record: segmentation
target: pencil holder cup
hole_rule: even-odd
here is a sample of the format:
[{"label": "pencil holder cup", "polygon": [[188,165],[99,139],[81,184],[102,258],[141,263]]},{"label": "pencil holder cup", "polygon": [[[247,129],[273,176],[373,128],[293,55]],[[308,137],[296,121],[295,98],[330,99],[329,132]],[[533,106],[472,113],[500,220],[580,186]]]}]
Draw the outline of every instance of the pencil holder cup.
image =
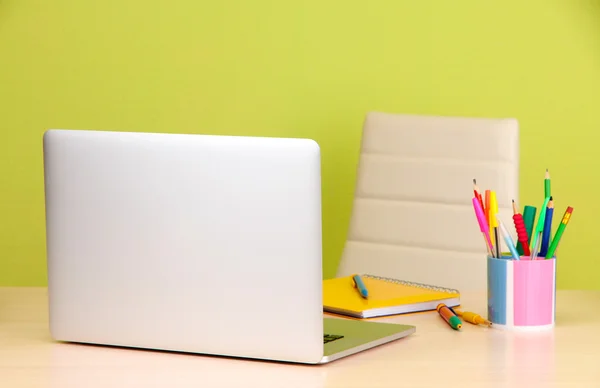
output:
[{"label": "pencil holder cup", "polygon": [[531,260],[529,256],[521,256],[519,261],[509,256],[500,258],[487,257],[487,284],[488,318],[495,328],[511,330],[540,330],[553,328],[555,323],[556,277],[556,258]]}]

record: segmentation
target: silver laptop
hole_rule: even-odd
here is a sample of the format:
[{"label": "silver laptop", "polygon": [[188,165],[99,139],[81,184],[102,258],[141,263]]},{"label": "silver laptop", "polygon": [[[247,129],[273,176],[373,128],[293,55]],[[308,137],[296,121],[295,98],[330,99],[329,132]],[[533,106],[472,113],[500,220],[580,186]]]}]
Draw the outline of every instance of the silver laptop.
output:
[{"label": "silver laptop", "polygon": [[300,139],[65,130],[50,130],[44,134],[44,152],[50,328],[53,338],[62,341],[313,364],[324,363],[413,334],[414,326],[323,318],[322,291],[321,201],[320,150],[315,141]]}]

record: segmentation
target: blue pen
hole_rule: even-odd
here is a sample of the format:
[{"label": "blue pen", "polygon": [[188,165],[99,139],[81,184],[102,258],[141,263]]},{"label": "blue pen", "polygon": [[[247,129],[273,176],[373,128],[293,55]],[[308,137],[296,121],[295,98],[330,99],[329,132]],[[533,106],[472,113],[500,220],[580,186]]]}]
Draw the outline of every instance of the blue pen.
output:
[{"label": "blue pen", "polygon": [[520,260],[520,256],[517,251],[514,243],[508,231],[505,226],[499,218],[498,216],[497,218],[498,222],[500,226],[501,231],[504,238],[505,243],[511,254],[515,260]]},{"label": "blue pen", "polygon": [[360,294],[364,299],[368,298],[368,291],[362,279],[359,275],[353,275],[353,278],[354,284]]},{"label": "blue pen", "polygon": [[532,243],[531,244],[531,260],[536,260],[539,253],[539,249],[541,244],[541,236],[543,232],[545,222],[545,218],[550,197],[546,197],[543,205],[540,210],[540,214],[535,228],[533,232],[534,233],[531,239]]},{"label": "blue pen", "polygon": [[550,237],[552,225],[553,210],[554,210],[553,202],[553,198],[551,197],[548,203],[548,207],[547,207],[545,220],[540,251],[539,254],[540,257],[545,257],[547,253],[550,242]]}]

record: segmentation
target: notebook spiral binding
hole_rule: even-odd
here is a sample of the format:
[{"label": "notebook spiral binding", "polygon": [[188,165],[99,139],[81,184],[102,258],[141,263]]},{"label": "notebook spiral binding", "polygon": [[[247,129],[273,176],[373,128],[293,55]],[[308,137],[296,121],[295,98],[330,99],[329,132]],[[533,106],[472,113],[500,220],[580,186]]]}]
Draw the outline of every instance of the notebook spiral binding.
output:
[{"label": "notebook spiral binding", "polygon": [[370,278],[384,281],[408,286],[412,286],[426,289],[439,292],[454,293],[459,293],[458,289],[446,288],[447,287],[434,286],[426,284],[408,281],[401,280],[392,278],[366,274],[362,277],[368,277]]}]

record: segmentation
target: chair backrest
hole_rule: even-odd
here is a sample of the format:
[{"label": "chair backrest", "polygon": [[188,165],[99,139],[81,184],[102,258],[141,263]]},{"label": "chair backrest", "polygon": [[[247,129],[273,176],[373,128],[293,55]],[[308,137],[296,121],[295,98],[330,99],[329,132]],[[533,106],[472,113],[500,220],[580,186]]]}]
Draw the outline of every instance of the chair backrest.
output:
[{"label": "chair backrest", "polygon": [[486,247],[476,220],[472,203],[474,177],[484,196],[484,189],[496,190],[500,217],[516,239],[512,217],[512,198],[518,203],[519,183],[519,127],[516,119],[500,119],[422,116],[380,113],[368,113],[364,125],[352,214],[346,243],[337,276],[344,276],[354,273],[367,273],[465,290],[486,290]]}]

